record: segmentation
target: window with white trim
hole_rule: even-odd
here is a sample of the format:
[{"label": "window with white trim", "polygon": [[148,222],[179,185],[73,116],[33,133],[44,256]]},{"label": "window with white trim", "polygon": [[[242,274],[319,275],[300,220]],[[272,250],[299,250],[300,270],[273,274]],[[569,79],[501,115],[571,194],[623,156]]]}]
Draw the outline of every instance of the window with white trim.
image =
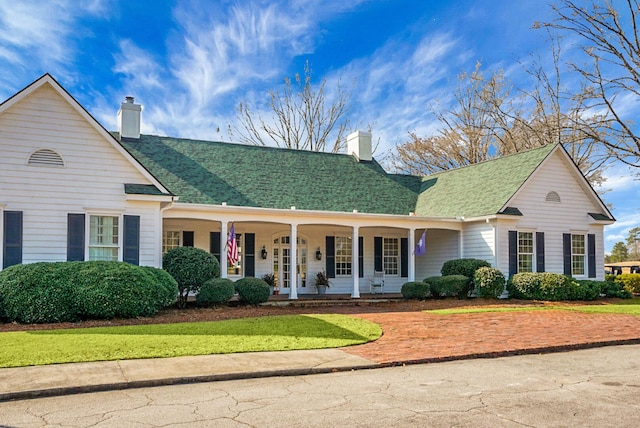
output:
[{"label": "window with white trim", "polygon": [[89,260],[110,261],[118,261],[119,257],[120,235],[119,220],[119,216],[112,216],[90,215],[89,220]]},{"label": "window with white trim", "polygon": [[586,254],[585,235],[577,235],[571,234],[571,257],[572,275],[580,276],[585,275],[586,270],[585,268]]},{"label": "window with white trim", "polygon": [[181,246],[181,232],[173,230],[163,230],[162,246],[162,250],[163,254],[167,253],[170,250]]},{"label": "window with white trim", "polygon": [[350,276],[352,272],[352,238],[343,236],[335,236],[335,272],[337,276]]},{"label": "window with white trim", "polygon": [[534,267],[533,263],[534,259],[534,236],[533,232],[518,232],[518,272],[534,272]]},{"label": "window with white trim", "polygon": [[399,238],[388,238],[384,237],[383,240],[383,268],[386,275],[398,275],[399,273]]}]

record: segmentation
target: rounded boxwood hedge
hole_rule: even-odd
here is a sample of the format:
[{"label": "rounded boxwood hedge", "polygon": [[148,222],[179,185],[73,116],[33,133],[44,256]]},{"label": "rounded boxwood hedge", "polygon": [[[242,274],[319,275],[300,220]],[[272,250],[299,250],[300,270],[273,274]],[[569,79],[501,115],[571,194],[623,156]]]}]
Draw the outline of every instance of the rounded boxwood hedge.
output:
[{"label": "rounded boxwood hedge", "polygon": [[425,279],[424,282],[430,284],[431,295],[436,298],[453,297],[463,298],[467,297],[471,289],[471,279],[463,275],[445,275],[447,276],[435,277],[430,277]]},{"label": "rounded boxwood hedge", "polygon": [[476,270],[481,267],[491,267],[490,263],[484,260],[471,258],[458,259],[450,260],[444,263],[441,269],[441,276],[462,275],[472,279],[474,276]]},{"label": "rounded boxwood hedge", "polygon": [[401,290],[402,294],[405,299],[410,299],[423,300],[431,296],[430,289],[430,285],[424,282],[413,281],[415,282],[407,282],[402,285]]},{"label": "rounded boxwood hedge", "polygon": [[245,277],[235,282],[235,288],[239,295],[240,302],[242,303],[254,305],[256,306],[261,303],[267,302],[270,294],[270,289],[267,283],[262,279],[250,277]]},{"label": "rounded boxwood hedge", "polygon": [[90,261],[88,262],[63,262],[51,263],[45,262],[13,266],[0,272],[0,297],[4,320],[26,323],[65,322],[91,318],[106,319],[117,317],[123,318],[154,315],[161,308],[169,304],[172,285],[177,288],[177,284],[161,273],[153,272],[149,269],[122,262],[110,262]]},{"label": "rounded boxwood hedge", "polygon": [[232,280],[225,278],[217,278],[206,281],[201,287],[196,297],[197,303],[202,306],[212,306],[225,304],[232,298],[235,293],[235,287]]},{"label": "rounded boxwood hedge", "polygon": [[197,293],[202,284],[211,279],[220,277],[220,265],[216,257],[209,253],[201,249],[193,247],[178,247],[168,251],[163,257],[163,269],[167,271],[177,282],[179,291],[178,300],[181,307],[186,306],[188,296],[191,291]]},{"label": "rounded boxwood hedge", "polygon": [[505,285],[505,277],[499,269],[484,266],[476,269],[474,276],[474,282],[476,293],[480,297],[498,298],[503,292]]},{"label": "rounded boxwood hedge", "polygon": [[9,322],[32,323],[42,323],[76,321],[80,319],[80,314],[74,281],[72,273],[73,269],[72,263],[51,263],[41,262],[37,263],[11,266],[0,272],[0,300],[2,300],[3,318]]},{"label": "rounded boxwood hedge", "polygon": [[162,269],[148,266],[141,267],[145,272],[153,277],[157,285],[157,306],[160,308],[168,307],[174,304],[177,299],[179,291],[177,282],[169,273]]}]

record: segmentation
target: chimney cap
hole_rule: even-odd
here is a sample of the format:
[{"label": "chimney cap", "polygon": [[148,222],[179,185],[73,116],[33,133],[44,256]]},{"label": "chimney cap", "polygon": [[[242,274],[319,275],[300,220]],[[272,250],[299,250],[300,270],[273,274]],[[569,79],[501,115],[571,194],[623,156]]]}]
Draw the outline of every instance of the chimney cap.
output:
[{"label": "chimney cap", "polygon": [[125,98],[125,102],[128,103],[133,104],[135,99],[134,98],[133,96],[126,96]]}]

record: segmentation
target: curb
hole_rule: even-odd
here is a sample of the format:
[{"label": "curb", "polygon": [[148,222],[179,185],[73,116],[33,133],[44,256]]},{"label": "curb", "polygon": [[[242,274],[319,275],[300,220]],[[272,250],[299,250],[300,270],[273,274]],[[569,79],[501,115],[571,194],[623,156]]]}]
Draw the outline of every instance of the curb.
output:
[{"label": "curb", "polygon": [[609,346],[632,345],[640,344],[640,338],[635,339],[617,340],[555,346],[504,351],[468,354],[454,356],[436,357],[413,360],[402,360],[390,362],[343,367],[309,368],[250,372],[239,372],[213,375],[191,376],[149,380],[123,382],[70,387],[53,388],[15,392],[0,393],[0,402],[41,398],[88,393],[165,386],[248,379],[274,377],[297,376],[332,373],[420,364],[428,364],[475,359],[484,359],[523,355],[556,353]]}]

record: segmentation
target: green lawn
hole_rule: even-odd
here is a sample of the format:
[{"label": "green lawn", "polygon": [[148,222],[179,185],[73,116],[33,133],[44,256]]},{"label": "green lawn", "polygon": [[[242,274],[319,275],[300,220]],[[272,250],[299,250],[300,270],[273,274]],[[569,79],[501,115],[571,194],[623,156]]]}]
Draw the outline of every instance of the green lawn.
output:
[{"label": "green lawn", "polygon": [[0,333],[0,367],[14,367],[60,363],[165,357],[246,352],[333,348],[365,343],[379,338],[382,332],[379,326],[368,321],[343,315],[330,314],[326,315],[297,315],[251,318],[212,322],[167,324],[50,330]]},{"label": "green lawn", "polygon": [[542,310],[568,310],[589,313],[600,313],[627,314],[640,316],[640,297],[623,301],[619,301],[614,304],[571,305],[523,306],[488,307],[466,308],[458,308],[423,311],[427,313],[444,315],[470,313],[495,312],[537,311]]}]

